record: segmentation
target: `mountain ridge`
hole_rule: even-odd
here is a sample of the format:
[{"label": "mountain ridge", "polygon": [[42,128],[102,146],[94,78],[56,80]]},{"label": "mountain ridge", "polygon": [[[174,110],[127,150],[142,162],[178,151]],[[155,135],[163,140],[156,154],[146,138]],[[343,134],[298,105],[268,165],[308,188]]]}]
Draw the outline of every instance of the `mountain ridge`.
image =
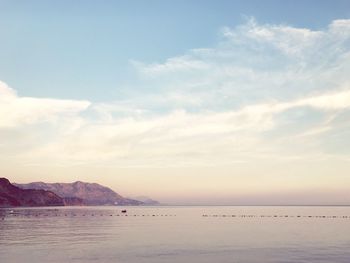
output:
[{"label": "mountain ridge", "polygon": [[25,184],[20,184],[14,183],[14,185],[23,189],[40,189],[50,191],[67,200],[71,199],[76,200],[76,198],[81,199],[83,205],[141,205],[145,204],[141,201],[131,199],[123,197],[109,188],[96,183],[90,183],[78,181],[71,183],[47,183],[39,181]]},{"label": "mountain ridge", "polygon": [[63,198],[52,192],[41,189],[22,189],[10,183],[8,179],[4,178],[0,178],[0,207],[14,207],[27,206],[31,207],[36,206],[64,206],[65,202]]},{"label": "mountain ridge", "polygon": [[150,198],[151,197],[145,196],[136,196],[138,197],[134,197],[131,199],[137,200],[142,202],[146,205],[160,205],[160,202],[159,202],[155,200]]}]

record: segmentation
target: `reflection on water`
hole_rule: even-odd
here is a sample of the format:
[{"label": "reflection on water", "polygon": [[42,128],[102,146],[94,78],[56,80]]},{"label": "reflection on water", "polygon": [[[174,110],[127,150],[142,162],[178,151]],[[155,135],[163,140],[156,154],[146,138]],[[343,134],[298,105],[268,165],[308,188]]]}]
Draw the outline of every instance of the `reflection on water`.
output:
[{"label": "reflection on water", "polygon": [[62,207],[58,208],[34,208],[0,209],[0,262],[78,262],[126,262],[130,263],[149,262],[307,262],[350,262],[350,207],[150,207],[127,207],[127,213],[123,214],[119,207]]}]

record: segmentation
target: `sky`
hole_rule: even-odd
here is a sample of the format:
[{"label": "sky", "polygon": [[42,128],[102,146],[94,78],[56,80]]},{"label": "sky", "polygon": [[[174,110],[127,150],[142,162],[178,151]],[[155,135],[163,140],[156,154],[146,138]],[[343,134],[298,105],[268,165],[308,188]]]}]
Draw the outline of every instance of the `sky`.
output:
[{"label": "sky", "polygon": [[128,197],[145,195],[169,204],[350,204],[350,1],[137,1],[35,1],[0,0],[0,175],[18,183],[37,181],[54,182],[72,182],[78,180],[103,184]]}]

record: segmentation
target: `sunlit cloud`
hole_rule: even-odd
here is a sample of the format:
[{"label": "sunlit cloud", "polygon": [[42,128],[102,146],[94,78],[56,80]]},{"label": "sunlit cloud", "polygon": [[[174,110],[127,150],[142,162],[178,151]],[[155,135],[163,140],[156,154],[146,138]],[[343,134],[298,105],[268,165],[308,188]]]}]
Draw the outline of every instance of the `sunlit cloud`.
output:
[{"label": "sunlit cloud", "polygon": [[[12,152],[11,158],[30,164],[36,164],[41,162],[70,165],[132,166],[216,166],[258,161],[270,158],[289,160],[336,157],[349,158],[350,152],[341,146],[335,151],[330,136],[336,134],[338,141],[347,140],[347,133],[339,132],[350,128],[350,122],[342,116],[350,115],[350,81],[348,73],[350,69],[350,20],[336,20],[323,30],[316,31],[284,25],[263,25],[250,18],[247,23],[233,28],[222,28],[220,41],[215,47],[189,50],[186,54],[149,64],[132,60],[141,87],[132,87],[124,100],[97,103],[86,101],[21,97],[4,83],[0,83],[0,132],[2,131],[0,151],[8,150],[7,145],[16,143],[8,129],[21,133],[26,131],[34,136],[28,136],[18,142],[33,140],[31,147]],[[40,134],[40,142],[34,134]]]},{"label": "sunlit cloud", "polygon": [[21,97],[17,96],[15,91],[2,82],[0,82],[0,127],[14,127],[22,125],[35,124],[39,122],[50,122],[58,119],[57,118],[66,116],[68,117],[87,109],[90,103],[86,101],[60,100],[56,99],[48,99],[25,97]]}]

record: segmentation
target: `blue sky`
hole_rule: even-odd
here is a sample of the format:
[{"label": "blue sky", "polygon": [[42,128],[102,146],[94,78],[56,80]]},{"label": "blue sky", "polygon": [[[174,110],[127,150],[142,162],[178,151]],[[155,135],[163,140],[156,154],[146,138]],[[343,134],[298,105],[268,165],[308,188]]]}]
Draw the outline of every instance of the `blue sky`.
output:
[{"label": "blue sky", "polygon": [[233,27],[245,22],[246,17],[252,16],[261,23],[280,24],[280,23],[302,28],[319,29],[325,28],[333,19],[348,18],[350,11],[349,1],[0,1],[0,13],[1,21],[0,78],[15,87],[19,94],[24,96],[53,97],[69,99],[88,99],[94,101],[114,100],[123,95],[124,89],[138,89],[133,84],[137,76],[133,68],[130,64],[130,60],[138,60],[146,63],[161,62],[170,57],[178,56],[194,48],[215,46],[220,37],[219,31],[223,26]]},{"label": "blue sky", "polygon": [[168,203],[275,204],[350,204],[350,178],[350,7],[349,1],[73,1],[0,1],[0,173],[17,182],[44,181],[53,182],[90,181],[107,185],[127,196],[147,195]]}]

